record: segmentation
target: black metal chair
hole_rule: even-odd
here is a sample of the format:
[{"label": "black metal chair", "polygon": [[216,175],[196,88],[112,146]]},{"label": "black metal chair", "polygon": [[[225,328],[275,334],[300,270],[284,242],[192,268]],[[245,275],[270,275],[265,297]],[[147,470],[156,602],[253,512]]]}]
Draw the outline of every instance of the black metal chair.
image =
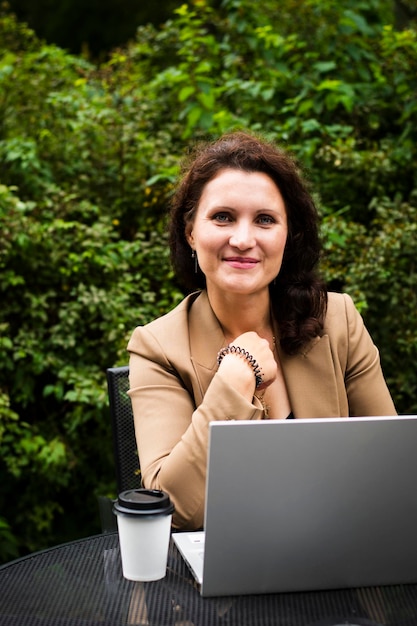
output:
[{"label": "black metal chair", "polygon": [[[135,437],[133,413],[130,399],[127,393],[129,386],[129,366],[108,368],[106,372],[108,388],[114,455],[117,493],[130,489],[140,488],[141,484],[140,466]],[[99,505],[101,524],[103,532],[111,532],[117,528],[116,518],[112,511],[113,502],[111,498],[99,496]]]},{"label": "black metal chair", "polygon": [[129,386],[129,366],[107,368],[107,378],[113,439],[117,486],[119,492],[131,489],[139,488],[141,484],[140,467],[136,443],[132,408],[130,399],[127,393]]}]

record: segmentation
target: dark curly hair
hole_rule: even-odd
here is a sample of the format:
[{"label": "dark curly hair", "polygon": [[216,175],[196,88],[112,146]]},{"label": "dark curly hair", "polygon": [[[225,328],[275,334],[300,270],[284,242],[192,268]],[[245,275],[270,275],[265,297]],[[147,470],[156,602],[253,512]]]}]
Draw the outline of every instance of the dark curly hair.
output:
[{"label": "dark curly hair", "polygon": [[279,274],[269,287],[273,314],[279,325],[281,346],[286,353],[291,354],[298,352],[313,338],[322,334],[327,304],[327,290],[317,271],[321,250],[318,225],[319,221],[317,209],[295,162],[288,153],[262,138],[250,133],[240,131],[224,135],[216,141],[199,146],[190,156],[183,168],[183,174],[171,201],[169,238],[172,264],[179,280],[190,291],[206,287],[205,275],[198,269],[196,274],[190,248],[185,235],[186,224],[193,221],[204,186],[223,169],[236,169],[248,172],[261,172],[267,174],[276,184],[285,202],[288,225],[288,235],[281,268]]}]

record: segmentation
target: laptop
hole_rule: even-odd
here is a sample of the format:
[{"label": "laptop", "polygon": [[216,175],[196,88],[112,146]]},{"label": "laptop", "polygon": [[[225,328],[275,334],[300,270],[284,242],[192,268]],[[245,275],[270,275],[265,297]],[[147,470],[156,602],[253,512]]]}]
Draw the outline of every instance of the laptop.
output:
[{"label": "laptop", "polygon": [[202,596],[218,596],[314,590],[417,582],[417,416],[398,417],[334,418],[283,421],[279,420],[210,422],[209,431],[208,470],[204,532],[185,532],[173,534],[175,543],[200,584]]}]

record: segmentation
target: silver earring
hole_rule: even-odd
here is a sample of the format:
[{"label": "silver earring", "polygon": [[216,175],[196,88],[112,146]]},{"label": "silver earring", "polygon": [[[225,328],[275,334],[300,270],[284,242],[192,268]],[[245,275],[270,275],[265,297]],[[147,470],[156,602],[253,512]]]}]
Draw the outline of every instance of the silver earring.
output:
[{"label": "silver earring", "polygon": [[198,260],[197,255],[195,250],[192,250],[192,257],[194,260],[194,271],[196,275],[198,271]]}]

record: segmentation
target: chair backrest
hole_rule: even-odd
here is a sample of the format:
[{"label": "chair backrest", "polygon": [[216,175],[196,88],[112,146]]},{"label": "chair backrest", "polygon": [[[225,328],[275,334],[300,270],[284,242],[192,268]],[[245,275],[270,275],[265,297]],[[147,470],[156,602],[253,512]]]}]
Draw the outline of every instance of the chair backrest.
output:
[{"label": "chair backrest", "polygon": [[107,379],[113,438],[114,452],[118,493],[130,489],[140,488],[141,484],[140,466],[136,443],[133,414],[130,397],[126,394],[129,388],[129,366],[107,368]]}]

